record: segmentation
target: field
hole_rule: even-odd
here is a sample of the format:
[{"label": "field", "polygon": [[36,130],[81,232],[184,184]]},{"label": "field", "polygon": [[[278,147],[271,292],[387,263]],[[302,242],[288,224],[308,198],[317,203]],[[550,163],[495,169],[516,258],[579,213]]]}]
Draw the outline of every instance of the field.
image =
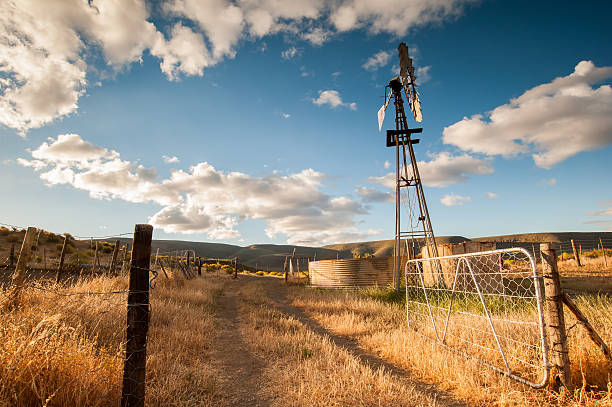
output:
[{"label": "field", "polygon": [[[406,323],[405,299],[387,288],[345,291],[313,289],[302,284],[286,284],[282,278],[266,273],[239,274],[237,279],[208,267],[201,275],[187,281],[181,273],[157,278],[151,292],[151,315],[147,349],[146,384],[146,406],[272,406],[473,405],[528,406],[587,405],[612,406],[611,367],[580,325],[566,312],[574,388],[557,392],[549,388],[534,390],[449,351],[415,333]],[[49,273],[31,274],[16,307],[3,307],[0,328],[0,406],[115,406],[121,401],[128,277],[73,271],[58,285]],[[601,258],[585,256],[583,268],[577,268],[573,259],[559,261],[562,284],[608,344],[612,343],[611,264],[606,269]],[[0,304],[7,304],[9,288],[0,290]],[[89,242],[74,243],[79,252],[89,251]],[[4,282],[10,281],[9,273],[0,271]],[[45,241],[50,251],[58,243]]]}]

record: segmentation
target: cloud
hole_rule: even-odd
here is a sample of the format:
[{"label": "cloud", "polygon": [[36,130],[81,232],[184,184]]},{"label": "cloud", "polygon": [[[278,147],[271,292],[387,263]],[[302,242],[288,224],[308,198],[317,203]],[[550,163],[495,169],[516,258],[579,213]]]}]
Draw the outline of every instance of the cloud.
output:
[{"label": "cloud", "polygon": [[283,1],[271,0],[210,0],[163,0],[152,5],[142,0],[67,0],[59,1],[5,0],[0,9],[0,123],[24,134],[30,129],[37,128],[77,111],[79,100],[89,86],[112,74],[125,70],[134,62],[142,62],[145,51],[160,60],[160,68],[170,81],[179,80],[181,75],[203,76],[205,69],[236,55],[240,42],[282,33],[292,39],[301,39],[313,45],[322,45],[338,32],[362,29],[374,34],[385,33],[404,35],[412,28],[458,16],[471,0],[432,1],[428,0],[373,2],[362,0],[343,0],[337,1],[317,0]]},{"label": "cloud", "polygon": [[612,89],[611,85],[592,86],[612,77],[612,67],[597,67],[590,61],[581,61],[576,66],[573,73],[530,89],[508,103],[497,107],[485,115],[479,114],[474,115],[445,128],[443,132],[443,141],[465,150],[490,155],[502,155],[507,157],[530,153],[536,165],[542,168],[549,169],[566,159],[582,152],[602,148],[612,143]]},{"label": "cloud", "polygon": [[[593,219],[583,222],[586,224],[591,224],[600,227],[604,228],[608,231],[612,231],[612,205],[606,209],[588,212],[587,211],[587,216],[594,217],[599,217],[604,219]],[[612,202],[608,201],[604,201],[603,204],[608,205],[612,203]]]},{"label": "cloud", "polygon": [[552,186],[556,185],[557,184],[557,180],[555,178],[551,178],[551,179],[546,180],[546,184]]},{"label": "cloud", "polygon": [[497,199],[499,197],[498,194],[491,192],[487,192],[487,197],[490,199]]},{"label": "cloud", "polygon": [[214,63],[207,49],[202,36],[196,33],[191,29],[182,25],[181,23],[176,23],[171,31],[170,40],[166,41],[160,34],[151,50],[151,54],[162,59],[160,66],[161,71],[167,76],[169,80],[178,80],[178,74],[183,73],[187,75],[193,75],[202,76],[204,68]]},{"label": "cloud", "polygon": [[180,160],[175,156],[169,156],[163,155],[162,158],[165,163],[178,163]]},{"label": "cloud", "polygon": [[373,33],[387,32],[402,36],[412,28],[459,15],[463,11],[463,5],[471,2],[454,0],[437,2],[419,0],[408,2],[400,0],[394,0],[383,2],[374,2],[366,0],[353,0],[340,2],[331,10],[330,19],[335,28],[339,31],[346,31],[362,27],[368,27],[369,31]]},{"label": "cloud", "polygon": [[387,169],[390,168],[391,164],[387,159],[384,163],[383,167],[385,168],[383,169]]},{"label": "cloud", "polygon": [[281,52],[281,56],[282,58],[287,60],[292,59],[297,55],[300,53],[296,47],[291,47]]},{"label": "cloud", "polygon": [[427,82],[431,79],[431,73],[430,75],[431,66],[423,66],[416,69],[416,73],[415,73],[417,81],[417,84],[421,85]]},{"label": "cloud", "polygon": [[374,71],[388,64],[389,60],[391,56],[391,52],[382,50],[375,54],[369,58],[367,60],[362,66],[365,70]]},{"label": "cloud", "polygon": [[443,205],[448,206],[462,206],[464,203],[472,201],[470,200],[472,199],[468,196],[454,195],[456,194],[452,193],[444,196],[440,201]]},{"label": "cloud", "polygon": [[[466,154],[454,156],[447,152],[439,152],[441,153],[431,155],[431,161],[419,161],[417,162],[421,179],[424,185],[434,187],[443,187],[467,181],[469,174],[477,174],[481,175],[493,173],[493,168],[489,163]],[[369,177],[367,181],[380,183],[390,188],[395,188],[395,173],[389,173],[380,177]]]},{"label": "cloud", "polygon": [[313,46],[321,46],[326,42],[333,36],[333,32],[329,30],[323,28],[317,27],[308,32],[301,35],[301,38],[305,40],[310,42]]},{"label": "cloud", "polygon": [[356,217],[367,213],[366,209],[360,202],[344,196],[331,196],[321,191],[327,178],[326,174],[310,169],[284,176],[274,175],[256,177],[238,172],[223,172],[204,162],[191,166],[188,171],[172,170],[168,178],[159,181],[157,171],[122,159],[116,151],[93,145],[75,134],[65,134],[43,143],[31,153],[32,159],[18,159],[21,165],[34,168],[47,185],[67,185],[88,192],[93,199],[120,199],[128,202],[143,203],[151,202],[160,205],[161,209],[148,219],[153,225],[168,232],[181,233],[206,233],[210,239],[225,239],[239,236],[236,226],[246,219],[265,219],[267,236],[287,235],[287,243],[326,244],[358,236],[363,238],[377,231],[358,231]]},{"label": "cloud", "polygon": [[387,192],[382,192],[377,190],[377,189],[360,186],[360,187],[356,188],[356,193],[361,197],[363,201],[368,203],[381,202],[394,202],[395,200],[394,194]]},{"label": "cloud", "polygon": [[597,211],[588,212],[587,215],[592,216],[601,216],[612,217],[612,207],[606,209]]},{"label": "cloud", "polygon": [[291,116],[291,114],[285,113],[281,113],[282,117],[286,119],[290,118]]},{"label": "cloud", "polygon": [[352,110],[357,110],[357,106],[355,102],[343,102],[343,101],[338,91],[334,90],[319,90],[319,97],[312,99],[313,103],[320,106],[326,104],[330,106],[331,108],[346,107]]}]

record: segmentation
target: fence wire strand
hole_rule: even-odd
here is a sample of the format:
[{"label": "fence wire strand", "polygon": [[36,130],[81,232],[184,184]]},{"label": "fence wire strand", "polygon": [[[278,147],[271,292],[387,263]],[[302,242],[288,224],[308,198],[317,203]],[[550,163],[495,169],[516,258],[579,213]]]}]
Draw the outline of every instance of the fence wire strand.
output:
[{"label": "fence wire strand", "polygon": [[405,272],[408,325],[422,335],[452,350],[476,360],[532,387],[542,387],[548,379],[548,368],[542,310],[543,284],[530,254],[525,249],[504,249],[478,253],[411,260],[406,263]]}]

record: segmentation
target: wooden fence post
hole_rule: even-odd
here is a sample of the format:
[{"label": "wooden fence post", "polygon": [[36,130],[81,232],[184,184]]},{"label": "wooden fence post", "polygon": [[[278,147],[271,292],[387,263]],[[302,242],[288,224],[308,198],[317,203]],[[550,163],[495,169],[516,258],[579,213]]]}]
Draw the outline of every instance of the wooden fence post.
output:
[{"label": "wooden fence post", "polygon": [[38,250],[40,236],[42,231],[42,229],[39,229],[37,234],[36,237],[35,241],[33,245],[34,246],[36,251]]},{"label": "wooden fence post", "polygon": [[58,268],[56,275],[56,283],[59,283],[60,281],[61,276],[65,258],[67,241],[68,240],[66,236],[64,236],[64,240],[61,252],[59,265]]},{"label": "wooden fence post", "polygon": [[121,407],[144,407],[145,395],[146,347],[149,318],[149,272],[153,226],[144,224],[135,225],[129,281],[126,340],[126,351],[125,355]]},{"label": "wooden fence post", "polygon": [[285,257],[284,268],[284,277],[286,283],[288,280],[288,265],[289,257],[287,256]]},{"label": "wooden fence post", "polygon": [[14,258],[15,246],[13,243],[11,246],[9,257],[9,264],[10,268],[13,268],[14,264]]},{"label": "wooden fence post", "polygon": [[573,239],[571,239],[571,243],[575,260],[576,260],[577,266],[580,267],[582,266],[581,263],[578,251],[577,251],[575,243]]},{"label": "wooden fence post", "polygon": [[201,259],[199,256],[197,259],[198,275],[200,276],[203,274],[201,273],[202,265]]},{"label": "wooden fence post", "polygon": [[43,271],[46,271],[47,267],[46,254],[46,247],[43,247]]},{"label": "wooden fence post", "polygon": [[114,273],[116,267],[116,263],[118,255],[120,243],[120,240],[116,240],[114,247],[112,256],[111,261],[109,267],[109,274]]},{"label": "wooden fence post", "polygon": [[233,278],[235,279],[237,278],[238,266],[237,257],[235,257],[234,260],[234,274]]},{"label": "wooden fence post", "polygon": [[571,387],[570,364],[565,325],[562,294],[557,265],[557,260],[555,250],[551,243],[541,243],[540,248],[542,263],[542,269],[545,287],[547,322],[551,346],[550,352],[552,365],[554,370],[551,379],[556,386],[556,381],[560,379],[561,384],[566,387]]},{"label": "wooden fence post", "polygon": [[95,248],[93,264],[92,275],[96,273],[97,269],[98,257],[98,242],[95,243]]},{"label": "wooden fence post", "polygon": [[608,268],[607,267],[607,262],[605,250],[601,237],[599,239],[602,252],[603,259],[604,263],[604,267]]},{"label": "wooden fence post", "polygon": [[30,255],[33,244],[35,238],[36,228],[32,227],[28,227],[26,231],[19,256],[12,279],[13,291],[11,295],[11,301],[15,301],[17,299],[23,285],[25,274],[25,269],[29,260]]},{"label": "wooden fence post", "polygon": [[126,266],[127,260],[128,243],[126,243],[126,244],[124,247],[122,264],[121,269],[121,274],[123,274]]}]

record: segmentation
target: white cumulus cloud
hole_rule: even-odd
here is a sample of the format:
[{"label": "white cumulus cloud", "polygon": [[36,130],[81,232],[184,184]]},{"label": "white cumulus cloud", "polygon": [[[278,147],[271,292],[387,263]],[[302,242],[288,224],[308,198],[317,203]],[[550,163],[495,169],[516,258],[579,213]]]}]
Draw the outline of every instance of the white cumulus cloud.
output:
[{"label": "white cumulus cloud", "polygon": [[312,99],[313,103],[320,106],[323,105],[328,105],[332,108],[345,107],[349,108],[351,110],[357,110],[357,106],[355,102],[344,102],[341,97],[338,91],[334,90],[320,90],[317,98]]},{"label": "white cumulus cloud", "polygon": [[382,50],[367,59],[367,61],[361,66],[367,70],[374,71],[378,69],[387,65],[391,56],[391,52]]},{"label": "white cumulus cloud", "polygon": [[[103,72],[91,82],[95,84],[108,74],[103,70],[110,69],[113,73],[128,69],[133,62],[142,62],[145,51],[160,59],[160,68],[169,80],[179,80],[181,75],[203,75],[205,69],[235,56],[241,42],[279,33],[317,45],[323,44],[339,32],[360,29],[376,34],[383,32],[402,36],[414,27],[455,17],[461,13],[464,5],[474,0],[457,0],[439,1],[423,0],[374,2],[362,0],[311,0],[289,1],[267,0],[163,0],[154,4],[141,0],[64,0],[60,1],[4,0],[0,9],[0,123],[24,134],[30,129],[37,128],[77,111],[80,97],[86,92],[92,73]],[[347,108],[356,108],[355,103],[348,103]]]},{"label": "white cumulus cloud", "polygon": [[493,192],[487,192],[487,197],[490,199],[497,199],[499,197],[498,194],[497,194]]},{"label": "white cumulus cloud", "polygon": [[454,145],[464,150],[491,155],[511,156],[530,153],[537,166],[547,169],[581,152],[602,148],[612,143],[612,87],[608,85],[592,86],[612,77],[612,67],[597,67],[590,61],[582,61],[576,65],[573,73],[530,89],[508,103],[497,107],[484,115],[479,113],[445,128],[443,132],[443,142]]},{"label": "white cumulus cloud", "polygon": [[440,201],[443,205],[448,206],[460,206],[467,202],[471,202],[471,198],[468,196],[454,195],[456,194],[452,193],[444,196]]},{"label": "white cumulus cloud", "polygon": [[21,165],[33,168],[48,185],[68,185],[87,192],[95,199],[119,199],[130,202],[150,202],[160,205],[161,209],[149,218],[152,224],[168,232],[187,233],[206,233],[211,239],[225,239],[239,236],[236,226],[246,219],[261,219],[265,221],[268,236],[286,235],[288,244],[322,244],[362,238],[381,232],[358,230],[356,217],[367,213],[366,209],[360,202],[344,196],[331,196],[321,191],[327,175],[311,169],[284,176],[276,175],[257,177],[238,172],[223,172],[204,162],[191,166],[188,171],[174,169],[168,178],[159,181],[157,171],[129,161],[122,160],[118,152],[91,144],[75,134],[64,134],[42,144],[31,153],[32,159],[18,159]]},{"label": "white cumulus cloud", "polygon": [[[489,174],[493,172],[493,167],[487,162],[473,157],[467,154],[458,155],[454,156],[446,151],[431,155],[431,161],[418,161],[417,163],[422,182],[425,186],[442,187],[467,181],[469,174]],[[380,177],[369,177],[367,181],[380,183],[390,188],[395,188],[395,173],[393,172]],[[411,171],[409,168],[409,176],[412,176]]]},{"label": "white cumulus cloud", "polygon": [[384,202],[394,202],[395,198],[394,194],[390,192],[383,192],[378,190],[374,188],[370,188],[361,186],[356,188],[355,192],[361,197],[363,201],[367,203]]},{"label": "white cumulus cloud", "polygon": [[178,163],[180,160],[175,156],[169,156],[163,155],[162,158],[165,163]]}]

